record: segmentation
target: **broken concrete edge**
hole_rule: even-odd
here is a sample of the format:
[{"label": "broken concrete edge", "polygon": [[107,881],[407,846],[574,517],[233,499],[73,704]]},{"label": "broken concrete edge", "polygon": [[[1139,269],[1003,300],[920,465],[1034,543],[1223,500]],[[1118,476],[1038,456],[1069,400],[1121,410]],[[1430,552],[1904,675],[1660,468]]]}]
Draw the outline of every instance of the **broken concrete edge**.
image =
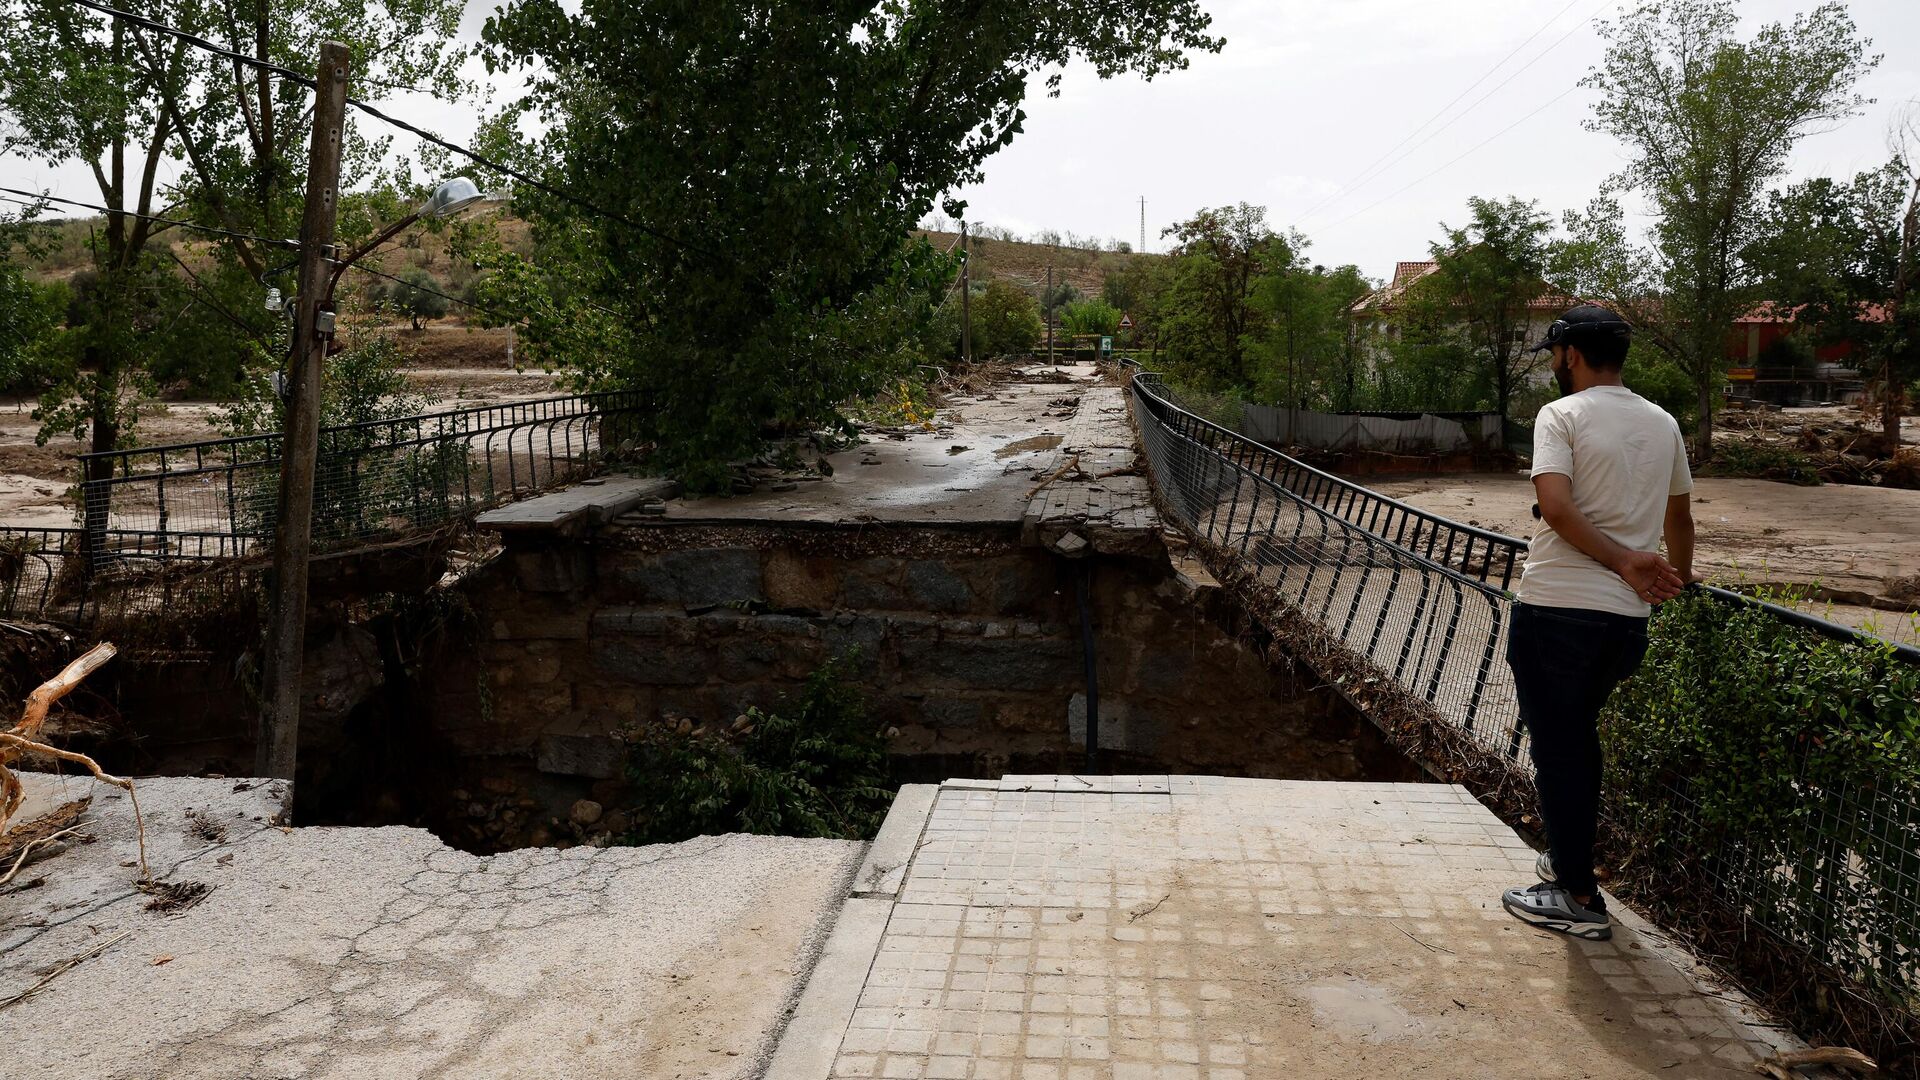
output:
[{"label": "broken concrete edge", "polygon": [[[850,898],[839,905],[827,903],[805,938],[800,952],[794,957],[793,980],[778,1013],[778,1020],[765,1032],[752,1053],[752,1065],[743,1075],[758,1077],[772,1076],[774,1066],[792,1028],[805,1011],[806,996],[823,967],[828,965],[843,925],[849,925],[848,908],[857,902]],[[865,863],[864,858],[861,864],[849,870],[830,895],[844,895],[859,878]],[[850,935],[866,933],[856,913],[853,923],[846,932]],[[868,954],[867,967],[877,953],[880,934],[876,931]],[[864,987],[866,970],[863,966],[853,992],[857,995]],[[846,1012],[849,1023],[852,1015],[851,1005]],[[840,1041],[836,1038],[832,1046],[837,1050]],[[886,919],[879,919],[883,931]],[[871,857],[871,843],[867,858]]]},{"label": "broken concrete edge", "polygon": [[933,807],[940,785],[924,784],[901,785],[879,830],[853,880],[851,897],[896,899],[904,881],[908,865],[918,848]]},{"label": "broken concrete edge", "polygon": [[602,477],[588,480],[556,491],[511,503],[480,514],[474,521],[479,529],[506,534],[566,534],[603,525],[653,499],[669,499],[680,493],[678,482],[658,477]]},{"label": "broken concrete edge", "polygon": [[826,1080],[865,985],[913,855],[918,851],[942,785],[908,784],[901,787],[879,831],[849,883],[850,894],[832,918],[833,924],[798,996],[786,1011],[787,1023],[771,1035],[772,1056],[761,1076],[768,1080]]}]

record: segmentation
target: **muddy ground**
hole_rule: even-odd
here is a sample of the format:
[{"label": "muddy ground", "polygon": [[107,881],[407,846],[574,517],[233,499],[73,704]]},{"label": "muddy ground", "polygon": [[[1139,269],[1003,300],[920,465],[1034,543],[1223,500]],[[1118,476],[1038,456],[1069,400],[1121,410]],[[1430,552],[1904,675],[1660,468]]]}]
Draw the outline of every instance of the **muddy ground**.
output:
[{"label": "muddy ground", "polygon": [[[1814,593],[1801,609],[1904,642],[1920,641],[1920,569],[1920,492],[1835,484],[1807,487],[1762,480],[1699,478],[1694,492],[1698,541],[1696,565],[1716,583],[1743,587],[1761,583],[1802,586]],[[1532,536],[1533,487],[1523,472],[1369,480],[1374,489],[1423,509],[1514,536]]]},{"label": "muddy ground", "polygon": [[[37,403],[32,399],[0,398],[0,524],[15,527],[62,527],[74,524],[74,501],[70,489],[78,480],[78,456],[85,444],[70,438],[56,438],[43,447],[34,442],[41,425],[31,416]],[[563,392],[555,376],[536,371],[484,370],[454,367],[413,369],[406,373],[414,390],[434,401],[428,408],[438,411],[532,399]],[[142,404],[136,434],[139,445],[156,446],[222,437],[216,425],[221,403],[205,401],[165,401]]]}]

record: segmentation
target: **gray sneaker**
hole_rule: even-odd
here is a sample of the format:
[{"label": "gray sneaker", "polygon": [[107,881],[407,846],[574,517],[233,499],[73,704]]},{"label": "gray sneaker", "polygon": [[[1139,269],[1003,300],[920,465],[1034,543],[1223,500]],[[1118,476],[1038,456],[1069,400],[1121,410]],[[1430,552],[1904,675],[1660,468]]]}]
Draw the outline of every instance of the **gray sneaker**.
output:
[{"label": "gray sneaker", "polygon": [[1606,912],[1590,910],[1578,903],[1564,887],[1554,882],[1542,882],[1533,886],[1508,890],[1503,896],[1503,906],[1516,918],[1535,926],[1587,940],[1608,940],[1611,936],[1610,920]]},{"label": "gray sneaker", "polygon": [[1555,872],[1550,851],[1541,851],[1538,856],[1536,862],[1536,872],[1540,881],[1549,883],[1557,881],[1557,876]]}]

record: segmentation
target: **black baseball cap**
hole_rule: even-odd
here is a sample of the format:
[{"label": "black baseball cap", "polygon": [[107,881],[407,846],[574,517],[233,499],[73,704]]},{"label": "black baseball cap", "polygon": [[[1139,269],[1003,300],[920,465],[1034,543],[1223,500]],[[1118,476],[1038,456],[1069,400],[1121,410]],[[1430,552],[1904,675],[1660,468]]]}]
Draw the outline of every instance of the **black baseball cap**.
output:
[{"label": "black baseball cap", "polygon": [[1548,349],[1555,345],[1566,343],[1577,343],[1581,340],[1604,334],[1613,336],[1623,341],[1630,340],[1632,326],[1616,313],[1600,305],[1584,304],[1570,309],[1552,323],[1544,337],[1528,350],[1536,352]]}]

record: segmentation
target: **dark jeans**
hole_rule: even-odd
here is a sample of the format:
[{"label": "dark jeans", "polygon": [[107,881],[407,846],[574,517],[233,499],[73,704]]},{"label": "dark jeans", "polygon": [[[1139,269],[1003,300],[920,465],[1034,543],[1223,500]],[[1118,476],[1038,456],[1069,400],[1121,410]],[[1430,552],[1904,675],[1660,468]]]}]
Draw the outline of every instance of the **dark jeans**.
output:
[{"label": "dark jeans", "polygon": [[1616,685],[1637,670],[1647,650],[1647,619],[1592,610],[1554,608],[1515,604],[1510,631],[1508,661],[1514,675],[1521,720],[1529,732],[1540,806],[1557,878],[1576,896],[1595,893],[1593,866],[1602,766],[1596,721]]}]

